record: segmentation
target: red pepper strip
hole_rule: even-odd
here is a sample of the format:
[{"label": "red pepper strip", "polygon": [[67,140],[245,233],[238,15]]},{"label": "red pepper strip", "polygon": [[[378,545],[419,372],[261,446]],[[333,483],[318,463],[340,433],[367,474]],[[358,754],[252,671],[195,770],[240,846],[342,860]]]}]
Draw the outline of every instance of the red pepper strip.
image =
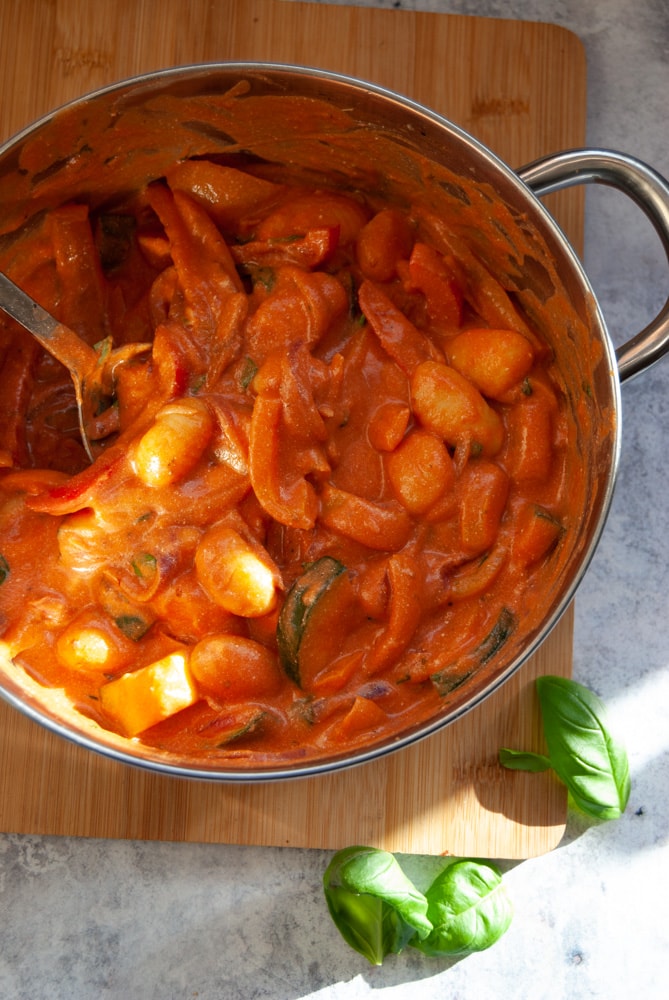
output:
[{"label": "red pepper strip", "polygon": [[125,457],[125,447],[112,446],[101,454],[94,463],[72,477],[66,482],[51,489],[44,493],[26,499],[26,506],[37,512],[60,515],[76,512],[90,506],[99,486],[120,470]]},{"label": "red pepper strip", "polygon": [[365,280],[361,285],[358,292],[358,300],[360,308],[367,319],[382,346],[387,353],[406,374],[411,374],[418,365],[427,360],[443,360],[443,356],[427,336],[422,334],[396,306],[383,290],[371,281]]},{"label": "red pepper strip", "polygon": [[238,265],[274,267],[289,263],[311,270],[325,264],[333,255],[339,243],[340,225],[313,229],[294,239],[275,239],[261,240],[230,246],[232,257]]}]

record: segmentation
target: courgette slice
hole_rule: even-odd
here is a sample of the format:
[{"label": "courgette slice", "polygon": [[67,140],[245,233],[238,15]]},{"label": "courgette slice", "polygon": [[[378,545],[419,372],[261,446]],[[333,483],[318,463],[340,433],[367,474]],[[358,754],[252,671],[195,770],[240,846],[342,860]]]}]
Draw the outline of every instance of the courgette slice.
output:
[{"label": "courgette slice", "polygon": [[515,615],[507,608],[502,608],[497,621],[488,635],[479,646],[477,651],[480,664],[485,665],[500,650],[514,631],[517,623]]},{"label": "courgette slice", "polygon": [[446,668],[432,674],[431,679],[439,695],[443,697],[455,691],[467,681],[476,671],[480,667],[488,663],[500,650],[515,630],[517,623],[516,617],[510,609],[503,607],[493,627],[476,648]]},{"label": "courgette slice", "polygon": [[241,716],[238,720],[233,720],[217,734],[216,748],[221,749],[248,736],[252,736],[262,725],[268,715],[265,710],[251,706],[248,711]]},{"label": "courgette slice", "polygon": [[[305,646],[314,644],[308,640],[327,626],[332,627],[333,605],[339,605],[338,596],[342,596],[344,605],[349,602],[346,567],[334,557],[324,556],[311,565],[293,584],[287,594],[277,622],[277,642],[281,664],[287,675],[299,686],[304,687],[307,679],[304,675]],[[322,633],[324,644],[332,637]],[[340,590],[346,592],[339,595]]]},{"label": "courgette slice", "polygon": [[473,676],[476,670],[467,670],[462,673],[450,673],[445,670],[433,675],[432,680],[435,687],[440,697],[444,697],[454,692]]}]

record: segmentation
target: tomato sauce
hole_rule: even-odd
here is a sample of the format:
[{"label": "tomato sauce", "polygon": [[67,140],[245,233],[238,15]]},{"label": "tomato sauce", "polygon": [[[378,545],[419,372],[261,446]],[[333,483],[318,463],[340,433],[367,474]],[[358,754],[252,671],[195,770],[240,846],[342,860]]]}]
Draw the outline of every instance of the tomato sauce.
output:
[{"label": "tomato sauce", "polygon": [[[89,464],[80,436],[69,374],[8,319],[0,320],[0,637],[13,661],[42,685],[63,689],[78,711],[105,729],[188,758],[249,762],[310,759],[363,747],[422,722],[458,697],[460,687],[485,673],[540,621],[570,551],[586,483],[576,434],[589,409],[558,368],[553,350],[529,315],[444,217],[416,198],[389,200],[356,187],[330,188],[263,161],[197,155],[180,159],[110,205],[70,199],[48,209],[1,258],[11,277],[99,352],[103,386]],[[108,348],[150,342],[151,351],[111,364]]]}]

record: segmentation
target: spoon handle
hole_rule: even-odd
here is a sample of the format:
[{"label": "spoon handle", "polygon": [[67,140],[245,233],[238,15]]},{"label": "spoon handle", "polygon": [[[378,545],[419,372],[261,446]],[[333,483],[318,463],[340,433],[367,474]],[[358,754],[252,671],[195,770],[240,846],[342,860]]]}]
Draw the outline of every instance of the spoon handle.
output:
[{"label": "spoon handle", "polygon": [[60,323],[49,313],[2,272],[0,272],[0,308],[32,334],[45,349],[60,362],[75,376],[81,379],[92,370],[97,361],[97,355],[94,349],[69,328]]}]

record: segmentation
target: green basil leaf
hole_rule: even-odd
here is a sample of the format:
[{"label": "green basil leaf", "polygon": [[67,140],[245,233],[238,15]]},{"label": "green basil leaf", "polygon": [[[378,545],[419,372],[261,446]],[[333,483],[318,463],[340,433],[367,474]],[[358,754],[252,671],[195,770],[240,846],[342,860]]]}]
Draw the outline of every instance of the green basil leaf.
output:
[{"label": "green basil leaf", "polygon": [[529,751],[520,751],[502,747],[499,751],[499,761],[506,769],[527,771],[537,773],[545,771],[551,768],[551,763],[550,759],[543,755]]},{"label": "green basil leaf", "polygon": [[10,568],[8,563],[5,557],[0,553],[0,585],[5,582],[10,573]]},{"label": "green basil leaf", "polygon": [[138,642],[146,633],[151,626],[151,621],[138,615],[126,614],[115,617],[115,624],[124,635],[133,641]]},{"label": "green basil leaf", "polygon": [[551,766],[567,787],[574,805],[588,816],[601,820],[618,818],[625,810],[630,794],[630,779],[628,758],[625,748],[610,731],[605,707],[599,698],[587,688],[571,679],[554,676],[543,676],[536,681],[542,715],[544,732]]},{"label": "green basil leaf", "polygon": [[400,953],[412,937],[422,939],[430,933],[432,926],[426,915],[428,904],[425,897],[406,876],[394,856],[389,852],[369,847],[353,846],[337,852],[326,869],[323,880],[326,901],[333,921],[348,944],[375,965],[380,965],[387,954]]},{"label": "green basil leaf", "polygon": [[433,931],[423,940],[413,939],[410,944],[429,956],[462,955],[486,949],[496,942],[507,930],[513,917],[513,907],[502,880],[501,872],[491,863],[462,859],[446,867],[437,877],[426,893],[428,904],[427,916],[434,926]]},{"label": "green basil leaf", "polygon": [[240,382],[241,386],[244,390],[248,389],[258,370],[258,365],[251,357],[247,356],[244,360],[242,369],[240,373]]},{"label": "green basil leaf", "polygon": [[131,561],[132,568],[136,576],[140,579],[149,579],[154,577],[157,571],[157,562],[156,558],[152,553],[146,552],[141,552],[134,557]]}]

